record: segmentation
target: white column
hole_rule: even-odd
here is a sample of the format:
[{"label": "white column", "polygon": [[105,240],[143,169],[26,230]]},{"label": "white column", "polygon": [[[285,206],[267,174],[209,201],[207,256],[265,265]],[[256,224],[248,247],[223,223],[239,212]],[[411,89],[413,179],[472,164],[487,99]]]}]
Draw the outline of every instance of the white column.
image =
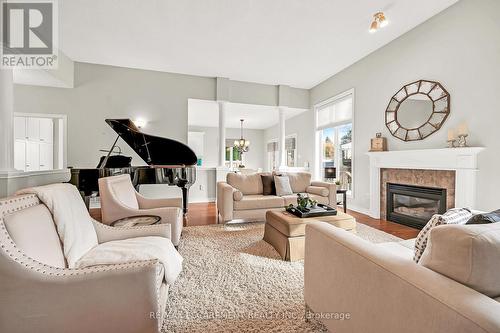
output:
[{"label": "white column", "polygon": [[286,152],[285,148],[286,128],[285,113],[286,111],[284,107],[278,107],[279,115],[279,138],[278,142],[279,148],[278,146],[279,152],[279,169],[282,170],[286,168]]},{"label": "white column", "polygon": [[7,172],[14,171],[14,145],[13,122],[13,71],[10,69],[0,69],[0,172]]},{"label": "white column", "polygon": [[225,154],[226,132],[226,116],[227,102],[225,101],[218,101],[219,115],[219,153],[218,166],[220,167],[224,167],[225,165]]}]

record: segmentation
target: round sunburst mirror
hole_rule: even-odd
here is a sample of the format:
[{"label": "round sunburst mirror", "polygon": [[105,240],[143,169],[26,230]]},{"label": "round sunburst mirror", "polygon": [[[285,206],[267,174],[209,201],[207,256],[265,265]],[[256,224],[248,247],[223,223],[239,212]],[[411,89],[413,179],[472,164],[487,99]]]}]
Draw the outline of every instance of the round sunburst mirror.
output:
[{"label": "round sunburst mirror", "polygon": [[386,110],[385,117],[386,125],[393,136],[403,141],[413,141],[422,140],[431,135],[440,129],[450,113],[450,95],[440,83],[434,81],[420,80],[406,85],[402,88],[392,97]]}]

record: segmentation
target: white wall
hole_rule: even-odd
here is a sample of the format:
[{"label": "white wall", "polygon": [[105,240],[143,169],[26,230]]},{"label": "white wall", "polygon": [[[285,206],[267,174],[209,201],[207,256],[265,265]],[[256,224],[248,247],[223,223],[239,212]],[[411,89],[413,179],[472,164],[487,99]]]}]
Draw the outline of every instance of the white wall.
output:
[{"label": "white wall", "polygon": [[[107,118],[142,118],[149,121],[143,132],[178,140],[187,144],[188,120],[188,98],[211,100],[216,100],[216,78],[202,77],[75,62],[75,87],[71,89],[23,85],[14,85],[14,111],[20,113],[35,113],[64,114],[68,115],[68,165],[78,167],[95,167],[101,155],[99,149],[109,148],[114,140],[116,133],[103,121]],[[228,80],[231,102],[243,102],[254,104],[276,106],[278,102],[278,86]],[[300,108],[309,102],[308,91],[289,87],[290,107]],[[138,165],[142,163],[141,159],[132,152],[125,143],[119,141],[118,145],[128,154],[134,157],[134,164]],[[253,141],[260,145],[261,138],[257,137]],[[254,157],[260,165],[262,157]],[[249,156],[255,155],[250,151]]]},{"label": "white wall", "polygon": [[[250,129],[244,129],[244,137],[251,143],[249,152],[244,154],[244,158],[245,166],[252,169],[263,168],[265,167],[265,153],[264,130]],[[207,127],[189,126],[189,132],[204,132],[204,148],[203,167],[216,167],[218,163],[218,128],[212,127]],[[236,139],[240,138],[240,129],[226,128],[226,139]]]},{"label": "white wall", "polygon": [[14,83],[19,84],[66,88],[74,88],[74,61],[72,60],[60,50],[58,50],[58,65],[56,69],[40,69],[38,70],[17,68],[13,70]]},{"label": "white wall", "polygon": [[[98,150],[110,148],[116,136],[115,132],[103,121],[108,118],[143,118],[149,122],[142,132],[178,140],[187,144],[188,128],[188,98],[196,99],[215,100],[217,95],[217,85],[216,78],[210,78],[75,62],[74,89],[24,85],[14,85],[14,111],[20,113],[67,114],[67,166],[95,168],[102,153]],[[278,105],[278,86],[227,80],[229,101],[274,106]],[[250,152],[246,154],[246,167],[257,168],[264,165],[264,148],[263,131],[244,131],[252,144]],[[190,197],[194,200],[201,201],[205,198],[210,199],[215,195],[215,182],[213,172],[200,170],[198,180],[192,189]],[[153,197],[178,196],[180,192],[177,188],[160,185],[145,185],[140,191]],[[302,107],[310,102],[308,90],[289,88],[290,107]],[[121,139],[118,143],[125,154],[132,156],[134,165],[145,164]],[[217,150],[217,140],[209,135],[208,148]],[[228,138],[239,137],[239,129],[230,129],[227,133]],[[213,167],[218,163],[211,161]]]},{"label": "white wall", "polygon": [[[230,101],[236,103],[250,104],[267,105],[271,105],[278,106],[278,94],[279,90],[278,86],[273,86],[249,82],[235,81],[230,81],[231,86],[229,89]],[[249,90],[253,92],[253,94],[248,94]]]},{"label": "white wall", "polygon": [[[500,120],[500,0],[463,0],[353,65],[315,87],[311,91],[311,105],[355,87],[355,197],[351,204],[363,209],[369,209],[369,179],[368,158],[365,153],[369,150],[370,138],[374,137],[376,132],[381,132],[387,137],[390,150],[433,148],[445,147],[448,128],[455,127],[462,121],[468,121],[471,134],[469,141],[472,146],[483,146],[487,148],[479,157],[478,209],[487,210],[500,208],[500,201],[497,193],[500,186],[500,177],[497,172],[500,161],[500,141],[498,137],[498,128]],[[427,79],[441,82],[451,95],[451,114],[441,130],[422,141],[405,143],[391,136],[384,124],[384,112],[391,97],[395,93],[404,85],[419,79]],[[377,33],[384,33],[383,29]]]},{"label": "white wall", "polygon": [[[478,209],[496,209],[499,205],[497,192],[500,187],[500,178],[497,170],[500,163],[498,128],[500,120],[500,0],[463,0],[423,24],[310,90],[311,105],[355,87],[355,196],[350,205],[368,209],[368,158],[365,154],[369,149],[370,140],[378,131],[388,138],[389,149],[395,150],[445,147],[447,128],[456,127],[463,119],[469,123],[471,145],[487,147],[479,159]],[[216,100],[216,79],[88,64],[75,63],[75,89],[22,86],[16,85],[14,91],[15,112],[68,114],[68,165],[95,167],[100,156],[99,149],[110,147],[115,134],[103,121],[109,117],[142,117],[150,120],[146,132],[187,142],[187,98]],[[391,96],[405,84],[420,79],[440,81],[451,94],[451,114],[441,130],[423,141],[404,143],[392,137],[384,125],[384,112]],[[278,103],[278,87],[232,81],[231,93],[233,102],[274,105]],[[299,135],[299,149],[313,143],[313,135]],[[298,127],[312,133],[312,112]],[[300,102],[308,95],[301,92]],[[310,158],[308,152],[298,154]]]},{"label": "white wall", "polygon": [[[117,134],[103,121],[107,118],[143,118],[149,121],[143,132],[187,142],[187,98],[215,99],[215,80],[211,78],[198,77],[183,75],[80,63],[75,63],[75,87],[70,89],[20,85],[15,85],[14,94],[14,108],[16,112],[29,113],[67,114],[68,152],[68,165],[76,167],[96,167],[102,153],[98,149],[108,149],[112,144]],[[128,154],[134,157],[134,164],[143,164],[142,160],[133,153],[126,143],[119,141],[118,145]]]}]

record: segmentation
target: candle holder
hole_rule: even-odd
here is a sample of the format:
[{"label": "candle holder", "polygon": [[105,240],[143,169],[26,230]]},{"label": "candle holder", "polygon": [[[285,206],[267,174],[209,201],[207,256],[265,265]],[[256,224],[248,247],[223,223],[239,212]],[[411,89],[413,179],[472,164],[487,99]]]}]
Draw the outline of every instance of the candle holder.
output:
[{"label": "candle holder", "polygon": [[448,148],[456,148],[455,142],[457,141],[454,139],[451,140],[447,140],[448,144]]},{"label": "candle holder", "polygon": [[466,138],[469,136],[466,134],[462,134],[458,136],[458,147],[467,147],[467,142]]}]

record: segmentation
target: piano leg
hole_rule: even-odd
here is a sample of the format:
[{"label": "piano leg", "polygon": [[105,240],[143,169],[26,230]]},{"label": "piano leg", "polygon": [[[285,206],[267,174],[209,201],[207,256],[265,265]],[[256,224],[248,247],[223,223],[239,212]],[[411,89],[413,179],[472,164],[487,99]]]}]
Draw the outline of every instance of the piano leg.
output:
[{"label": "piano leg", "polygon": [[183,203],[182,201],[183,206],[183,210],[184,216],[186,216],[188,211],[188,188],[184,187],[182,187],[182,195]]}]

